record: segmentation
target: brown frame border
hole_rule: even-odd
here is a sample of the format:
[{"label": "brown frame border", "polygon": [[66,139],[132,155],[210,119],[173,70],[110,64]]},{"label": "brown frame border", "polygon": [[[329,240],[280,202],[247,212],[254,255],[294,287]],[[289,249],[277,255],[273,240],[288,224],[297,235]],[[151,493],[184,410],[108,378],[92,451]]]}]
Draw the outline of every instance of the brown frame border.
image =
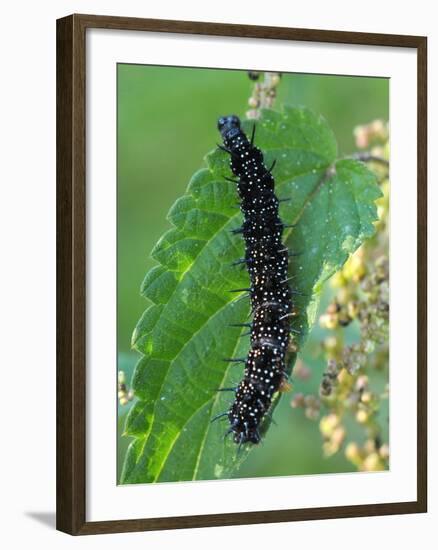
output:
[{"label": "brown frame border", "polygon": [[[279,522],[427,512],[427,264],[427,37],[414,36],[209,23],[74,14],[57,21],[57,529],[75,535]],[[85,327],[86,311],[85,280],[86,269],[85,180],[85,75],[85,34],[87,28],[98,28],[255,38],[400,47],[417,49],[418,121],[418,178],[417,182],[418,204],[418,285],[417,412],[417,500],[410,502],[223,514],[86,522],[85,415],[86,373],[85,356]]]}]

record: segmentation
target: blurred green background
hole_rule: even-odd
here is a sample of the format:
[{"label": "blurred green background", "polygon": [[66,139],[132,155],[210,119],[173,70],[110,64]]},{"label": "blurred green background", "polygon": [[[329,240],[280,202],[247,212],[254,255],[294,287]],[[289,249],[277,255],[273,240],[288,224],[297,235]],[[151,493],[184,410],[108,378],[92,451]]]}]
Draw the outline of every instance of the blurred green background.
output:
[{"label": "blurred green background", "polygon": [[[117,69],[118,85],[117,113],[118,121],[118,198],[118,296],[118,369],[126,372],[128,383],[138,356],[130,350],[131,335],[137,321],[148,304],[138,293],[144,274],[155,264],[148,256],[157,240],[170,227],[165,215],[176,199],[183,194],[192,174],[203,165],[203,156],[217,145],[219,138],[215,123],[220,115],[233,113],[244,117],[253,85],[245,71],[182,68],[119,64]],[[354,152],[353,128],[376,118],[389,119],[389,80],[379,78],[293,74],[284,74],[278,89],[277,108],[283,103],[306,106],[325,117],[336,135],[340,156]],[[251,453],[238,475],[245,477],[355,471],[354,467],[340,453],[327,459],[322,455],[321,438],[317,425],[304,417],[302,411],[290,409],[290,395],[285,395],[276,410],[275,417],[278,425],[271,428],[264,444]],[[319,353],[324,331],[316,326],[302,355],[304,362],[312,368],[312,378],[306,382],[294,381],[294,391],[317,392],[325,362]],[[119,407],[118,446],[118,476],[129,441],[122,435],[124,419],[130,405]],[[354,323],[348,330],[348,337],[352,343],[359,337]],[[330,292],[327,288],[320,307],[327,304]],[[384,387],[383,377],[374,381],[376,387]]]}]

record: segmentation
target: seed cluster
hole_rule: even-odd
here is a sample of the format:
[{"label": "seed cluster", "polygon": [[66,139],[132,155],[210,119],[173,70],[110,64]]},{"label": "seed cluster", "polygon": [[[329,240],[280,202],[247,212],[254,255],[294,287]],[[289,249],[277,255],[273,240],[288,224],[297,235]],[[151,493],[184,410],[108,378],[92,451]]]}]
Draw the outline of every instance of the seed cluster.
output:
[{"label": "seed cluster", "polygon": [[230,167],[235,176],[244,220],[241,230],[245,241],[245,261],[250,277],[250,296],[253,319],[250,332],[251,346],[245,362],[244,376],[236,389],[234,402],[227,413],[234,442],[242,444],[248,442],[256,444],[260,441],[259,425],[269,411],[274,393],[280,390],[286,376],[285,367],[285,357],[289,342],[292,311],[291,291],[288,282],[288,251],[282,243],[284,225],[278,216],[279,201],[274,192],[274,179],[271,172],[264,164],[263,154],[242,131],[239,118],[232,115],[219,118],[218,125],[224,144],[223,148],[230,154]]}]

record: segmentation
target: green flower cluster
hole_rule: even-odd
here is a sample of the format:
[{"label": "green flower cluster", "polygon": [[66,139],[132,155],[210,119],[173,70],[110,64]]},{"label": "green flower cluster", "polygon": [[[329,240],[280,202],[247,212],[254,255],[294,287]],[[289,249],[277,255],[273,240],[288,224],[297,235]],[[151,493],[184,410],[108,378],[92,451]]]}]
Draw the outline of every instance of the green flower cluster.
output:
[{"label": "green flower cluster", "polygon": [[[260,110],[264,108],[272,108],[277,95],[277,88],[281,80],[281,73],[275,73],[265,72],[262,79],[260,79],[261,74],[255,73],[250,73],[249,76],[251,80],[258,80],[253,87],[252,93],[248,101],[249,109],[246,114],[247,118],[252,119],[258,119],[260,116]],[[257,78],[251,75],[257,75]]]},{"label": "green flower cluster", "polygon": [[[366,154],[358,153],[369,162],[379,179],[383,196],[378,202],[378,213],[379,219],[376,223],[376,235],[356,251],[342,268],[331,280],[334,297],[329,305],[319,318],[319,325],[330,332],[321,344],[327,363],[322,377],[318,396],[298,394],[294,395],[291,404],[293,408],[302,407],[308,419],[318,420],[324,455],[330,456],[343,450],[347,459],[363,472],[387,469],[389,461],[389,444],[382,440],[382,430],[379,412],[383,401],[388,399],[388,386],[380,392],[373,388],[369,375],[374,368],[388,374],[389,298],[389,267],[388,252],[389,246],[388,223],[389,201],[388,160],[389,149],[387,125],[381,121],[375,121],[367,125],[356,128],[354,132],[358,148],[369,149]],[[358,324],[360,335],[359,341],[349,345],[345,345],[345,328],[354,322]],[[361,442],[351,440],[347,426],[351,417],[364,433]]]}]

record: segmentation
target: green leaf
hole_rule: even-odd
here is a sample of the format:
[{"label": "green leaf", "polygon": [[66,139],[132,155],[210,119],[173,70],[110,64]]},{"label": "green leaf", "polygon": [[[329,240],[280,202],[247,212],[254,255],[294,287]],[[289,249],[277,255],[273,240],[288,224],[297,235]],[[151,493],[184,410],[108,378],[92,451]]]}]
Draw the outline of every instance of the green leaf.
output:
[{"label": "green leaf", "polygon": [[[243,240],[229,231],[241,225],[241,215],[236,205],[238,199],[235,185],[223,178],[230,175],[228,155],[218,149],[207,155],[207,167],[194,175],[184,196],[177,200],[167,216],[173,227],[162,236],[151,254],[160,264],[147,273],[140,292],[153,303],[144,313],[133,334],[133,346],[141,355],[132,382],[137,400],[127,418],[125,433],[134,437],[127,454],[122,475],[122,483],[133,483],[222,478],[231,477],[250,450],[246,449],[237,456],[235,443],[223,439],[227,423],[211,422],[212,417],[229,408],[232,394],[215,390],[236,385],[244,369],[224,362],[224,357],[244,357],[248,349],[248,338],[241,338],[241,330],[227,325],[244,321],[248,316],[248,299],[229,292],[233,288],[245,287],[249,283],[246,270],[230,265],[244,253]],[[286,223],[297,224],[284,235],[287,246],[301,254],[291,258],[290,274],[294,276],[295,308],[298,312],[294,326],[303,332],[296,342],[301,346],[314,320],[319,292],[324,281],[340,268],[354,250],[374,232],[373,222],[377,219],[375,201],[381,194],[374,177],[363,164],[353,160],[336,160],[336,141],[326,122],[306,109],[286,107],[282,113],[266,110],[257,125],[256,142],[263,152],[268,166],[276,159],[274,173],[278,197],[290,197],[291,201],[281,203],[281,217]],[[245,122],[246,131],[251,131],[251,122]],[[290,370],[296,358],[290,357]]]}]

